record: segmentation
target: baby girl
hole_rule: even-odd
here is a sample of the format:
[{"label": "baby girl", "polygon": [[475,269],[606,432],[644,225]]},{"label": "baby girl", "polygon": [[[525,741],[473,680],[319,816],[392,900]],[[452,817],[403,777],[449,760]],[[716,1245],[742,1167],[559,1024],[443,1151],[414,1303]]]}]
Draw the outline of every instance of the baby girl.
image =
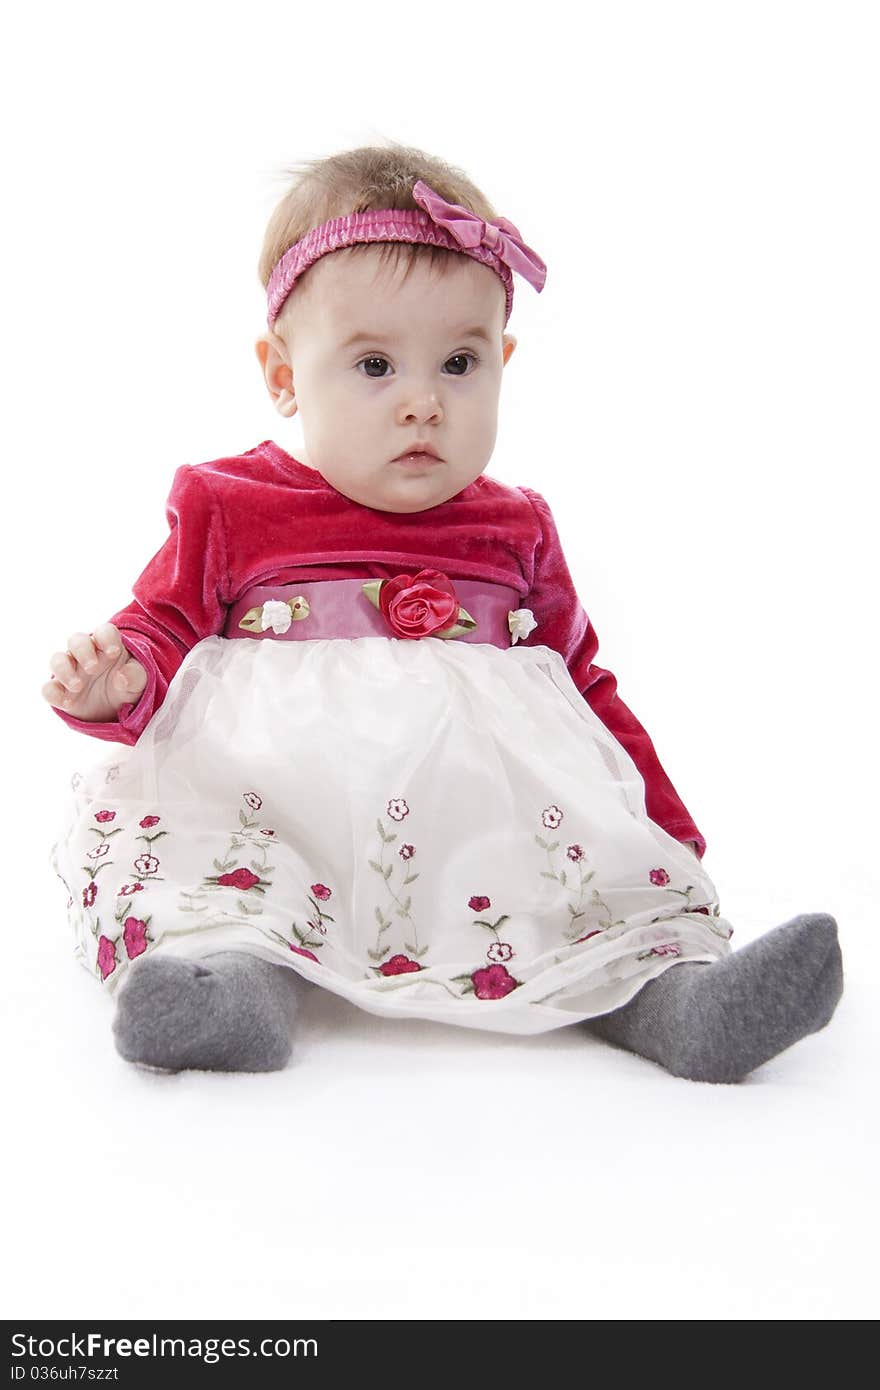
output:
[{"label": "baby girl", "polygon": [[574,588],[551,510],[541,493],[490,478],[502,375],[517,343],[508,331],[515,273],[540,292],[546,265],[461,170],[417,150],[389,143],[302,164],[269,221],[259,269],[268,299],[267,330],[255,347],[268,390],[281,417],[300,416],[304,444],[295,457],[270,439],[241,454],[177,468],[167,506],[170,535],[134,584],[133,601],[55,654],[43,696],[72,728],[118,745],[85,775],[75,774],[65,828],[52,852],[81,961],[117,1002],[112,1031],[121,1056],[146,1068],[263,1071],[284,1067],[302,993],[318,984],[370,1012],[524,1035],[573,1025],[694,1081],[735,1082],[830,1020],[843,990],[836,920],[825,913],[802,914],[736,951],[702,860],[707,845],[609,671],[594,664],[599,640]]}]

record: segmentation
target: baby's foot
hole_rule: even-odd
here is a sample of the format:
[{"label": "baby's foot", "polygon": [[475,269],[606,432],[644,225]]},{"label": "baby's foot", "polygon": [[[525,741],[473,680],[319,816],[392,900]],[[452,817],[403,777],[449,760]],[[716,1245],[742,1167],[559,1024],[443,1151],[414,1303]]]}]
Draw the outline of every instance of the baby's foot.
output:
[{"label": "baby's foot", "polygon": [[621,1008],[586,1021],[585,1027],[593,1034],[654,1061],[679,1077],[708,1082],[735,1082],[805,1036],[824,1027],[832,1017],[843,990],[842,960],[834,917],[818,914],[802,914],[714,964],[687,961],[670,967]]},{"label": "baby's foot", "polygon": [[112,1026],[117,1050],[128,1061],[165,1070],[201,1069],[254,1072],[281,1069],[292,1052],[290,1030],[300,993],[300,979],[293,970],[244,952],[220,952],[202,959],[177,958],[156,953],[135,963],[119,992],[117,1009]]}]

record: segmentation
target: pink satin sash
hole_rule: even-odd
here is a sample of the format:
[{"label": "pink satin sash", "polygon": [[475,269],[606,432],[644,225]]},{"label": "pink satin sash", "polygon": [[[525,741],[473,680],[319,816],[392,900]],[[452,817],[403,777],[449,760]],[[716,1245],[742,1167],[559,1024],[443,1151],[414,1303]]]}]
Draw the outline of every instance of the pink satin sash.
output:
[{"label": "pink satin sash", "polygon": [[[364,592],[362,579],[335,579],[283,585],[256,585],[250,588],[230,607],[223,633],[223,637],[285,640],[300,640],[378,636],[400,640],[415,640],[398,637]],[[513,645],[508,615],[519,608],[521,600],[515,589],[490,582],[455,580],[454,585],[460,604],[477,623],[473,630],[453,638],[437,639],[490,644],[505,649]],[[297,599],[305,600],[300,609],[308,614],[300,619],[294,607],[289,624],[279,608],[264,610],[264,605],[274,603],[284,605]],[[278,630],[270,624],[263,628],[264,616],[267,621],[274,617]],[[242,628],[241,621],[250,613],[250,625]]]}]

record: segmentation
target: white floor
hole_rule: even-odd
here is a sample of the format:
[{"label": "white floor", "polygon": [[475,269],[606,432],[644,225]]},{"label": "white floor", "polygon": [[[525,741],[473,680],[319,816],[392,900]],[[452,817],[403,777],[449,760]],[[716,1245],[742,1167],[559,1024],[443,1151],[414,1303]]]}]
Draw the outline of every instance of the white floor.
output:
[{"label": "white floor", "polygon": [[[846,972],[845,996],[831,1024],[733,1087],[689,1083],[571,1028],[530,1039],[478,1034],[438,1025],[380,1020],[316,989],[306,1002],[293,1058],[284,1073],[257,1076],[186,1073],[170,1077],[130,1067],[112,1049],[111,1002],[70,954],[62,887],[39,866],[38,844],[27,873],[43,906],[39,922],[16,919],[14,881],[6,877],[7,936],[2,990],[7,1065],[3,1303],[5,1317],[483,1319],[852,1319],[876,1317],[877,1032],[873,917],[868,888],[852,871],[832,902],[823,888],[769,904],[753,881],[749,900],[721,902],[739,934],[738,946],[801,910],[833,910],[840,924]],[[792,882],[809,867],[793,846],[781,848],[793,857]]]}]

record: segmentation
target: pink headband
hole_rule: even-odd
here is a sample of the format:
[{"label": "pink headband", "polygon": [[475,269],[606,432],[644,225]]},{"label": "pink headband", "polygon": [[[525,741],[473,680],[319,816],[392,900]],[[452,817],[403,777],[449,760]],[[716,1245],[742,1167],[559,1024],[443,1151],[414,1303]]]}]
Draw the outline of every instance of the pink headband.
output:
[{"label": "pink headband", "polygon": [[268,326],[272,328],[296,281],[308,267],[324,255],[355,243],[398,241],[429,244],[466,254],[495,271],[503,281],[506,293],[505,326],[509,319],[513,300],[512,271],[516,271],[540,292],[546,280],[546,264],[523,240],[515,225],[503,218],[485,221],[461,205],[447,202],[420,179],[413,186],[413,197],[420,205],[419,209],[387,209],[367,211],[333,219],[314,228],[285,252],[272,271],[267,287],[268,303]]}]

